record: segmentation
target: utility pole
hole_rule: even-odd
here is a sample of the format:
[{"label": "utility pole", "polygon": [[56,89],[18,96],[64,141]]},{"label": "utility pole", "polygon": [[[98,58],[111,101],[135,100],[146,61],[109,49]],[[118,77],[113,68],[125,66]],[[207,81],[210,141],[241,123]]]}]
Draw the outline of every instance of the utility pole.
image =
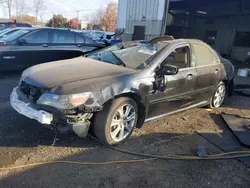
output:
[{"label": "utility pole", "polygon": [[52,15],[52,27],[55,27],[55,23],[54,16],[55,15],[54,12],[50,12]]},{"label": "utility pole", "polygon": [[7,3],[9,16],[9,19],[11,19],[11,12],[12,4],[12,0],[8,0]]},{"label": "utility pole", "polygon": [[0,3],[2,7],[3,12],[4,14],[4,18],[6,18],[6,8],[3,3],[2,5],[1,3],[3,2],[0,2]]},{"label": "utility pole", "polygon": [[76,10],[77,14],[77,19],[79,19],[79,14],[80,10]]},{"label": "utility pole", "polygon": [[54,15],[53,13],[52,22],[52,26],[55,27]]}]

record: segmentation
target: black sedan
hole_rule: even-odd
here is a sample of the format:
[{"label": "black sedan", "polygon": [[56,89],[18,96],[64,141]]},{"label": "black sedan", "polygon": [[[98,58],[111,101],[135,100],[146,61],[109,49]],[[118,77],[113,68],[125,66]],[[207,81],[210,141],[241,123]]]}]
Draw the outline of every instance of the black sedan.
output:
[{"label": "black sedan", "polygon": [[23,115],[36,120],[43,124],[54,124],[59,131],[72,130],[80,137],[86,136],[90,126],[93,126],[94,132],[99,139],[109,144],[116,144],[124,141],[129,138],[135,127],[140,128],[144,122],[159,118],[177,112],[196,107],[207,106],[214,108],[220,107],[228,92],[233,86],[234,66],[227,60],[222,58],[208,45],[198,40],[184,39],[174,40],[167,39],[151,43],[124,46],[123,43],[91,53],[85,57],[62,61],[43,64],[32,67],[23,72],[19,86],[14,89],[11,95],[11,105],[18,112]]},{"label": "black sedan", "polygon": [[93,41],[88,40],[81,35],[69,30],[65,29],[41,28],[24,28],[26,29],[21,29],[1,39],[0,44],[0,71],[12,70],[23,70],[33,65],[39,64],[41,63],[59,60],[68,59],[80,56],[84,54],[100,48],[104,47],[104,44],[98,43],[92,40]]}]

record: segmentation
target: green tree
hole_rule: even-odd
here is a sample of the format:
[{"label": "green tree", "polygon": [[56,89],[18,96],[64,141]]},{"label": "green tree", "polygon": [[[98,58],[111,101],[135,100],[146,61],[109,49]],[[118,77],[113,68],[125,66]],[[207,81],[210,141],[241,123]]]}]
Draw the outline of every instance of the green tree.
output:
[{"label": "green tree", "polygon": [[51,27],[59,28],[63,28],[68,27],[67,20],[68,19],[62,16],[64,15],[60,14],[56,14],[58,15],[53,15],[53,17],[47,22],[46,26]]}]

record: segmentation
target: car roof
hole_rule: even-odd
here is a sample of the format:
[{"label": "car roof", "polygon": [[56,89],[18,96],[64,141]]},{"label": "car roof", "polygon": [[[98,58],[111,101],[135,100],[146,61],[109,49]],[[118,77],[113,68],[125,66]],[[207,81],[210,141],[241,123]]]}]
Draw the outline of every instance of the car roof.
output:
[{"label": "car roof", "polygon": [[13,30],[18,29],[35,29],[31,27],[17,27],[13,28],[8,28]]},{"label": "car roof", "polygon": [[168,42],[172,42],[173,44],[184,43],[199,43],[199,44],[207,46],[211,48],[208,44],[198,39],[176,39],[172,41],[166,41]]},{"label": "car roof", "polygon": [[202,45],[208,46],[210,47],[209,45],[202,41],[197,39],[186,39],[182,38],[178,39],[167,39],[167,37],[165,41],[163,37],[162,39],[158,41],[158,39],[157,41],[158,37],[152,39],[149,41],[153,41],[155,40],[158,42],[156,43],[161,43],[163,45],[172,44],[174,45],[182,43],[198,43]]}]

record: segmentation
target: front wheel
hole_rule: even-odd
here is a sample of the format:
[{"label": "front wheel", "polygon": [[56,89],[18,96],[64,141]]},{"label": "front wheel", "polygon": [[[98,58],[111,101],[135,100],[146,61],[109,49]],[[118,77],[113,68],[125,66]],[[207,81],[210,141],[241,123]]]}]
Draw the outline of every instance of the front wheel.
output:
[{"label": "front wheel", "polygon": [[216,90],[210,101],[210,107],[213,108],[219,108],[221,106],[225,99],[226,95],[226,87],[224,82],[220,82],[219,85],[218,85]]},{"label": "front wheel", "polygon": [[111,105],[104,108],[103,111],[97,113],[94,118],[94,132],[97,137],[97,138],[106,143],[112,145],[120,143],[124,141],[130,137],[137,122],[138,116],[137,104],[136,103],[133,99],[125,97],[121,97],[123,98],[116,99]]}]

